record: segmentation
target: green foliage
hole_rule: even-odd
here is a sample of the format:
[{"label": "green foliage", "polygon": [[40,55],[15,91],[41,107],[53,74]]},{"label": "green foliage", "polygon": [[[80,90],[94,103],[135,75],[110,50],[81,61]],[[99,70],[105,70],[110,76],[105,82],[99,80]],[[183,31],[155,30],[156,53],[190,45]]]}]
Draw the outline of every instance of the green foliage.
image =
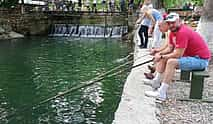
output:
[{"label": "green foliage", "polygon": [[204,0],[192,0],[192,2],[199,6],[203,6]]},{"label": "green foliage", "polygon": [[203,5],[204,0],[163,0],[165,7],[166,8],[182,8],[182,7],[185,3],[190,2],[193,4],[197,3],[196,4],[196,5],[201,6]]},{"label": "green foliage", "polygon": [[3,0],[3,2],[0,2],[0,7],[11,8],[13,6],[17,5],[18,4],[18,0]]}]

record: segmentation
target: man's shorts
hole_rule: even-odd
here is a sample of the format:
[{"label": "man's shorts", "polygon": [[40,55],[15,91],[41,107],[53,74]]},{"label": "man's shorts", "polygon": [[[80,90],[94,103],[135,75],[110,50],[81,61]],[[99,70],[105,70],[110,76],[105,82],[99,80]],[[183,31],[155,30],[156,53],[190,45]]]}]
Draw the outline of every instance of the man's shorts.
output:
[{"label": "man's shorts", "polygon": [[207,59],[202,59],[196,56],[194,57],[180,57],[182,58],[178,59],[179,67],[181,70],[187,70],[185,71],[190,70],[201,70],[205,69],[208,65],[209,64],[209,60]]}]

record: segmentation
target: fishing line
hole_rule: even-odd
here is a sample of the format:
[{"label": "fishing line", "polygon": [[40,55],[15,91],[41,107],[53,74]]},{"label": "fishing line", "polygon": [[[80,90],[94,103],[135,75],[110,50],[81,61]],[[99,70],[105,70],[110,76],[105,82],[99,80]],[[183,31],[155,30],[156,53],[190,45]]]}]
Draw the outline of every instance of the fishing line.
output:
[{"label": "fishing line", "polygon": [[106,72],[88,81],[84,82],[83,82],[79,85],[63,92],[61,92],[54,96],[41,101],[41,102],[38,103],[24,108],[20,110],[18,110],[13,113],[9,115],[4,117],[4,118],[8,118],[11,119],[16,115],[20,113],[22,113],[26,111],[32,109],[30,110],[34,110],[40,107],[41,105],[46,103],[57,98],[65,95],[75,91],[92,85],[95,84],[95,83],[100,81],[107,77],[108,77],[108,78],[119,74],[130,69],[132,69],[136,68],[153,61],[153,59],[150,59],[150,60],[143,62],[139,64],[133,66],[129,68],[125,68],[121,70],[111,74],[110,73],[116,70],[126,66],[133,63],[133,60],[127,62]]},{"label": "fishing line", "polygon": [[26,111],[32,109],[34,110],[38,108],[43,104],[48,102],[61,96],[63,96],[71,92],[73,92],[77,90],[82,88],[87,87],[94,84],[95,83],[102,80],[106,77],[108,76],[108,77],[110,76],[111,77],[115,75],[116,75],[117,72],[112,74],[111,75],[111,76],[109,74],[116,70],[126,66],[133,63],[133,60],[129,61],[108,71],[88,81],[84,82],[83,82],[79,85],[75,87],[69,89],[69,90],[62,92],[61,92],[54,96],[41,101],[41,102],[26,107],[22,107],[22,109],[20,109],[9,115],[2,118],[11,118],[18,114]]}]

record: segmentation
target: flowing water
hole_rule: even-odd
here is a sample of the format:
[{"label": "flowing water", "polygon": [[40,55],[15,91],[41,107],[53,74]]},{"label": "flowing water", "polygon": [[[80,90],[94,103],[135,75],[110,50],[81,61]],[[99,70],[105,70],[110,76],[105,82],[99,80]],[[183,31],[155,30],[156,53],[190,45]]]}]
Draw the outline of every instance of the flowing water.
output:
[{"label": "flowing water", "polygon": [[31,109],[34,107],[41,101],[51,97],[78,85],[113,68],[126,62],[126,60],[120,61],[123,57],[127,56],[131,49],[128,44],[120,42],[115,39],[95,39],[48,38],[44,38],[32,37],[34,38],[17,39],[0,42],[0,124],[111,124],[116,109],[120,100],[122,90],[127,74],[127,72],[98,82],[91,86],[87,87],[81,89],[50,101],[34,109]]},{"label": "flowing water", "polygon": [[82,25],[64,24],[56,24],[51,27],[51,28],[49,36],[53,36],[74,37],[78,37],[99,38],[117,38],[121,38],[123,35],[128,33],[128,27],[126,26],[113,26],[89,25]]}]

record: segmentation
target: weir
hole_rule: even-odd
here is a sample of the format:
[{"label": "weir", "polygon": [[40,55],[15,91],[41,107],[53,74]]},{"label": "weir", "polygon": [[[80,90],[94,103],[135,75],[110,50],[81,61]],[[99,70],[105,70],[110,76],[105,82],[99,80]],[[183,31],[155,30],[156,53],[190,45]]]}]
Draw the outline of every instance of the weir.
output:
[{"label": "weir", "polygon": [[74,13],[64,12],[54,12],[56,13],[48,12],[32,12],[23,14],[17,13],[13,13],[7,14],[6,12],[2,13],[0,12],[2,14],[0,18],[3,18],[9,20],[8,23],[13,28],[11,29],[26,36],[40,35],[45,36],[49,35],[50,36],[84,37],[110,37],[114,38],[119,37],[126,33],[130,30],[128,22],[128,17],[127,13],[104,13],[100,12],[94,13],[78,12]]},{"label": "weir", "polygon": [[103,25],[84,25],[66,24],[53,24],[50,29],[49,36],[56,36],[73,37],[80,37],[97,38],[119,38],[123,36],[124,34],[128,33],[128,26],[109,26],[107,27]]}]

